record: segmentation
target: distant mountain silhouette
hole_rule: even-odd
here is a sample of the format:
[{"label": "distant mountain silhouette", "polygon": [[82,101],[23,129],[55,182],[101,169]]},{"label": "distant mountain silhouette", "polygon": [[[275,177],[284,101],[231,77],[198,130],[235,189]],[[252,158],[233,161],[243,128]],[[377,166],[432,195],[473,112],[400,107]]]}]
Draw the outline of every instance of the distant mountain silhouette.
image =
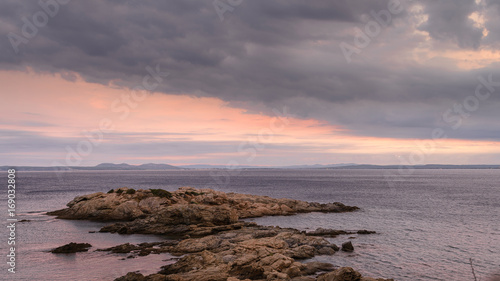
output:
[{"label": "distant mountain silhouette", "polygon": [[95,166],[58,166],[48,167],[26,166],[1,166],[0,171],[5,171],[11,168],[14,168],[19,171],[43,171],[80,170],[177,170],[182,168],[171,165],[165,164],[159,164],[151,163],[139,165],[132,165],[125,163],[118,164],[110,163],[102,163]]},{"label": "distant mountain silhouette", "polygon": [[[118,164],[110,163],[102,163],[95,166],[66,166],[48,167],[26,166],[0,166],[0,171],[6,171],[9,169],[14,168],[19,171],[59,171],[82,170],[167,170],[194,169],[227,169],[227,165],[211,165],[207,164],[191,165],[175,166],[167,164],[160,164],[150,163],[139,165],[132,165],[125,163]],[[234,169],[314,169],[398,169],[402,168],[423,169],[500,169],[500,165],[453,165],[439,164],[417,165],[408,166],[392,165],[349,164],[329,164],[325,165],[319,164],[313,165],[303,165],[281,166],[245,166],[231,167]]]}]

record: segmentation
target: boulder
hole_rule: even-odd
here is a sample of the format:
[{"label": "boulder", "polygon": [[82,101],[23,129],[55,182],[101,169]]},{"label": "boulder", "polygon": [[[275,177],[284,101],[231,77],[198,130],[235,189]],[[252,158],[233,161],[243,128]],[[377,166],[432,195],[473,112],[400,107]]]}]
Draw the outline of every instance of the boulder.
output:
[{"label": "boulder", "polygon": [[349,241],[344,243],[343,242],[341,250],[347,252],[353,252],[354,250],[354,248],[351,242],[352,241]]}]

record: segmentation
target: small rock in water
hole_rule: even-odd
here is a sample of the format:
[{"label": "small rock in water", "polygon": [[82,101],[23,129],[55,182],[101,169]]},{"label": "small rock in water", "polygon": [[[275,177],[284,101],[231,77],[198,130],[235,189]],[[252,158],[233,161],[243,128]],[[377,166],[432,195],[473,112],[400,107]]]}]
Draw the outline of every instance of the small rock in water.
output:
[{"label": "small rock in water", "polygon": [[84,252],[88,251],[89,248],[92,247],[91,244],[85,243],[76,243],[72,242],[70,243],[54,249],[50,252],[55,253],[69,253]]},{"label": "small rock in water", "polygon": [[377,233],[375,231],[363,230],[359,230],[358,229],[357,234],[373,234]]},{"label": "small rock in water", "polygon": [[349,241],[342,244],[342,251],[349,252],[353,252],[354,250],[354,248],[351,242],[352,241]]}]

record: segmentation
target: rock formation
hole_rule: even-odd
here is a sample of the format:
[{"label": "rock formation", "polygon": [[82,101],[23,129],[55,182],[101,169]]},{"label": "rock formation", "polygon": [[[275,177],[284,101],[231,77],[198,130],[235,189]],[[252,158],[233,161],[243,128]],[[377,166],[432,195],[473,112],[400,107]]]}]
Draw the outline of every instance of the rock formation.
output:
[{"label": "rock formation", "polygon": [[349,241],[342,244],[342,251],[349,252],[353,252],[354,250],[354,248],[351,241]]},{"label": "rock formation", "polygon": [[90,244],[86,243],[77,243],[71,242],[71,243],[58,247],[52,250],[51,249],[51,253],[69,253],[84,252],[88,251],[89,248],[92,247]]},{"label": "rock formation", "polygon": [[126,253],[131,257],[168,252],[174,255],[182,256],[176,263],[164,266],[160,272],[147,276],[132,272],[115,280],[174,280],[178,281],[259,280],[293,280],[297,281],[314,280],[342,280],[365,281],[376,280],[364,278],[357,272],[350,268],[337,269],[331,264],[315,262],[304,263],[300,262],[318,255],[334,255],[340,248],[321,237],[355,233],[340,230],[322,229],[307,233],[294,229],[263,226],[238,220],[244,218],[274,215],[290,215],[306,212],[347,212],[359,209],[338,203],[319,204],[289,199],[276,199],[264,196],[225,193],[208,189],[199,190],[185,187],[173,192],[155,189],[151,190],[135,190],[124,188],[113,190],[107,193],[97,193],[77,197],[68,204],[66,209],[48,213],[64,219],[86,219],[104,221],[121,221],[101,228],[102,232],[159,234],[175,235],[176,239],[153,243],[143,243],[138,245],[126,244],[100,250],[115,253]]}]

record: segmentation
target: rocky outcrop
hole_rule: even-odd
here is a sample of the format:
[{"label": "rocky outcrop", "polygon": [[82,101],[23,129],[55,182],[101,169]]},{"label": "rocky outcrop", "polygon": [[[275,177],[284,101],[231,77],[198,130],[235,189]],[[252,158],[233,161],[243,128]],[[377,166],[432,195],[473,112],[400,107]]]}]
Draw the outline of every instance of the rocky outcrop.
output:
[{"label": "rocky outcrop", "polygon": [[245,223],[239,223],[237,219],[273,215],[289,215],[307,212],[347,212],[357,210],[357,207],[346,206],[339,202],[324,204],[288,199],[278,199],[262,196],[228,193],[206,189],[199,190],[188,187],[183,187],[174,192],[156,189],[150,190],[137,190],[122,188],[105,193],[101,192],[77,197],[67,204],[68,208],[47,213],[63,219],[85,219],[103,221],[125,221],[102,228],[101,232],[156,234],[202,236],[224,231],[241,228]]},{"label": "rocky outcrop", "polygon": [[201,222],[210,222],[216,225],[225,224],[236,221],[240,218],[245,218],[280,215],[290,215],[307,212],[347,212],[357,210],[357,207],[347,206],[339,202],[323,204],[290,199],[276,199],[264,196],[228,193],[206,189],[199,190],[189,187],[183,187],[173,192],[153,190],[140,190],[129,192],[130,188],[120,188],[108,193],[101,192],[77,197],[67,204],[68,208],[47,213],[65,219],[80,219],[106,221],[115,220],[129,221],[150,216],[154,214],[159,222],[171,224],[193,224]]},{"label": "rocky outcrop", "polygon": [[[174,245],[157,247],[157,252],[169,252],[175,255],[184,255],[180,260],[173,264],[164,266],[158,274],[146,276],[144,280],[230,280],[227,278],[237,278],[233,280],[289,280],[296,277],[313,275],[319,272],[331,271],[335,268],[330,264],[317,262],[307,263],[302,263],[297,260],[310,258],[319,254],[322,249],[329,248],[333,254],[340,249],[323,238],[307,236],[303,233],[293,229],[285,229],[277,227],[267,227],[254,225],[233,231],[206,236],[202,238],[193,238],[185,239]],[[125,249],[137,252],[143,250],[140,246],[132,247],[127,244],[107,250]],[[138,277],[130,274],[127,278]],[[122,280],[132,280],[130,279],[118,279]]]},{"label": "rocky outcrop", "polygon": [[91,244],[85,243],[77,243],[71,242],[71,243],[58,247],[52,250],[51,249],[51,253],[69,253],[84,252],[88,251],[89,248],[92,247]]},{"label": "rocky outcrop", "polygon": [[320,255],[334,255],[340,248],[321,237],[309,236],[304,233],[294,229],[253,225],[246,225],[240,229],[220,233],[199,238],[189,238],[178,241],[147,243],[137,245],[125,244],[102,250],[118,253],[129,253],[133,257],[139,255],[152,254],[168,252],[174,255],[182,256],[176,263],[164,266],[160,272],[147,276],[132,273],[115,280],[182,280],[186,281],[233,280],[292,280],[296,281],[317,280],[351,280],[370,281],[375,279],[361,278],[361,274],[349,268],[336,270],[334,266],[328,263],[312,262],[305,263],[299,262]]},{"label": "rocky outcrop", "polygon": [[263,226],[238,220],[244,218],[274,215],[290,215],[307,212],[347,212],[359,209],[338,203],[321,204],[289,199],[275,199],[270,197],[220,192],[208,189],[181,188],[174,192],[156,189],[148,190],[134,190],[126,188],[119,188],[106,193],[97,193],[77,197],[68,204],[66,209],[48,213],[64,219],[86,219],[104,221],[118,221],[102,228],[100,232],[159,234],[167,234],[176,239],[159,242],[134,245],[129,243],[99,250],[119,254],[127,254],[129,258],[167,252],[180,257],[176,263],[164,266],[159,273],[145,276],[134,271],[117,279],[121,281],[134,280],[168,280],[183,281],[292,280],[296,281],[317,280],[344,280],[365,281],[358,272],[351,269],[337,269],[331,264],[315,262],[301,263],[317,255],[334,255],[340,248],[322,237],[355,233],[340,230],[320,229],[308,233],[294,229]]}]

